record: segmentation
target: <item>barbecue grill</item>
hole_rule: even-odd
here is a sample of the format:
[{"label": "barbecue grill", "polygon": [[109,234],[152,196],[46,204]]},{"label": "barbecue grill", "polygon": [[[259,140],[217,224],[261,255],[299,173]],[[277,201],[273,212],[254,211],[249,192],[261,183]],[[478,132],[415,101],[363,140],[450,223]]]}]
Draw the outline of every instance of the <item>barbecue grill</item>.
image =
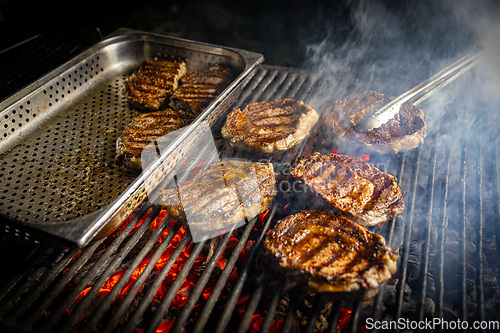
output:
[{"label": "barbecue grill", "polygon": [[[251,154],[232,149],[219,135],[225,117],[217,117],[211,127],[219,157],[266,161],[274,163],[278,184],[287,182],[287,169],[296,158],[317,152],[324,153],[338,152],[363,158],[383,171],[396,176],[403,190],[406,212],[381,226],[369,229],[383,236],[398,255],[398,271],[373,299],[363,301],[310,294],[294,284],[279,272],[262,264],[261,251],[264,237],[278,219],[308,207],[304,202],[296,201],[287,186],[281,187],[272,207],[243,226],[216,238],[194,243],[188,229],[179,221],[170,218],[162,208],[146,199],[122,223],[115,232],[82,248],[57,248],[32,239],[22,231],[7,225],[2,229],[1,262],[4,272],[0,278],[0,323],[4,328],[23,332],[40,331],[233,332],[322,332],[380,330],[389,322],[406,323],[405,328],[427,330],[415,323],[438,318],[447,323],[436,327],[444,331],[465,322],[471,327],[475,321],[498,326],[500,262],[500,233],[499,214],[500,184],[499,149],[497,144],[498,130],[492,105],[479,98],[471,105],[469,100],[478,92],[466,84],[475,80],[475,72],[445,89],[452,96],[454,91],[467,92],[447,103],[445,116],[432,114],[436,99],[430,98],[422,108],[429,112],[429,133],[423,145],[411,152],[394,155],[383,155],[338,146],[317,128],[306,141],[288,151],[271,155]],[[309,71],[261,64],[243,82],[241,92],[230,108],[241,108],[249,103],[287,97],[315,105],[326,86],[324,78]],[[475,131],[462,131],[463,135],[455,140],[446,140],[457,131],[457,123],[474,123]],[[347,83],[354,91],[369,88],[353,80]],[[478,130],[491,136],[478,135]]]}]

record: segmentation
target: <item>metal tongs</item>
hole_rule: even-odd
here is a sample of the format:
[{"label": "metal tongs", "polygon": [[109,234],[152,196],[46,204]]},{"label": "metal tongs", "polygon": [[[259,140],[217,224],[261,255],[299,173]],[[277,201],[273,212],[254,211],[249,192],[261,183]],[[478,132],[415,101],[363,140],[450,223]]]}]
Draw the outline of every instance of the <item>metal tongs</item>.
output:
[{"label": "metal tongs", "polygon": [[389,103],[380,108],[376,108],[365,114],[353,128],[358,132],[368,132],[383,125],[394,117],[399,111],[401,106],[407,102],[411,102],[416,106],[434,93],[466,72],[478,64],[481,57],[485,51],[484,49],[479,51],[473,52],[453,63],[430,78],[408,91],[399,96]]}]

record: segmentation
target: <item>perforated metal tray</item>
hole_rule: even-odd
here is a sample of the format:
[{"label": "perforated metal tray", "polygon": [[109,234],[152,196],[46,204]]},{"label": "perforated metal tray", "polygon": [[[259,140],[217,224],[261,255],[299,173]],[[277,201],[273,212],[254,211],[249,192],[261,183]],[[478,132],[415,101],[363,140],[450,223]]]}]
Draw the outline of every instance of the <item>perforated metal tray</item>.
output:
[{"label": "perforated metal tray", "polygon": [[[264,60],[262,55],[248,51],[120,28],[115,33],[12,96],[0,104],[0,179],[2,186],[0,197],[0,217],[7,231],[21,231],[29,237],[35,233],[63,243],[81,246],[86,244],[97,235],[105,235],[115,228],[147,197],[147,193],[167,175],[178,159],[198,140],[196,128],[212,122],[234,102],[241,89],[241,82]],[[237,77],[182,135],[177,138],[154,164],[140,174],[125,170],[114,163],[115,143],[123,127],[140,112],[128,103],[123,92],[124,80],[146,59],[184,58],[187,62],[188,72],[216,63],[230,64],[237,72]]]}]

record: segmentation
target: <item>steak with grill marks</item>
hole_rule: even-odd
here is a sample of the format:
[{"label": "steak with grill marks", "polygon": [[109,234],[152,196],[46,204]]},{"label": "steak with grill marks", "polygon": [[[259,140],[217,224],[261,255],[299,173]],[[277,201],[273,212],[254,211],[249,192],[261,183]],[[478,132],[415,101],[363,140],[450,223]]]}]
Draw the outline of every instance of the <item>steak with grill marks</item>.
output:
[{"label": "steak with grill marks", "polygon": [[396,263],[397,257],[385,243],[385,239],[381,236],[371,232],[354,222],[342,216],[329,212],[305,210],[280,220],[266,237],[264,244],[266,252],[284,272],[305,281],[311,290],[322,293],[351,293],[349,297],[356,296],[367,298],[374,296],[382,283],[391,278],[397,269]]},{"label": "steak with grill marks", "polygon": [[404,211],[404,203],[401,189],[395,177],[389,174],[382,172],[362,159],[336,154],[322,155],[316,154],[307,158],[299,158],[291,167],[291,176],[300,179],[317,193],[321,195],[327,202],[353,220],[363,225],[373,225],[387,221]]},{"label": "steak with grill marks", "polygon": [[188,74],[182,78],[179,87],[173,94],[171,98],[170,106],[175,109],[180,109],[192,112],[197,115],[203,111],[226,87],[233,77],[232,69],[229,66],[217,64],[195,72]]},{"label": "steak with grill marks", "polygon": [[409,103],[404,103],[397,114],[391,120],[379,127],[367,132],[359,133],[353,128],[366,113],[375,108],[381,107],[389,103],[394,97],[384,95],[373,91],[369,91],[358,95],[349,96],[336,102],[329,110],[325,111],[322,121],[333,134],[342,141],[350,144],[354,143],[380,153],[395,153],[408,151],[422,144],[426,135],[426,125],[424,121],[424,114],[422,110]]},{"label": "steak with grill marks", "polygon": [[228,140],[231,146],[242,149],[253,150],[266,153],[288,150],[308,136],[311,130],[316,123],[319,117],[317,112],[311,107],[305,104],[301,101],[297,101],[290,99],[280,99],[275,101],[251,103],[242,111],[239,109],[233,111],[228,115],[225,123],[222,129],[222,136]]},{"label": "steak with grill marks", "polygon": [[128,77],[125,86],[125,93],[131,103],[140,108],[151,111],[158,110],[170,100],[170,98],[178,86],[179,79],[186,74],[186,63],[183,61],[152,60],[142,63],[138,70]]},{"label": "steak with grill marks", "polygon": [[164,205],[171,216],[188,220],[191,231],[206,232],[215,231],[234,226],[246,218],[250,219],[267,210],[276,194],[276,187],[275,174],[271,163],[263,163],[234,160],[229,160],[222,162],[211,163],[208,168],[197,173],[191,182],[183,185],[179,185],[175,188],[163,190],[160,195],[160,203]]},{"label": "steak with grill marks", "polygon": [[186,126],[194,120],[194,117],[188,112],[169,109],[141,114],[133,119],[124,129],[122,135],[117,139],[116,146],[116,160],[118,164],[123,164],[132,169],[142,169],[141,157],[143,150],[151,143],[160,139],[166,134],[183,127]]}]

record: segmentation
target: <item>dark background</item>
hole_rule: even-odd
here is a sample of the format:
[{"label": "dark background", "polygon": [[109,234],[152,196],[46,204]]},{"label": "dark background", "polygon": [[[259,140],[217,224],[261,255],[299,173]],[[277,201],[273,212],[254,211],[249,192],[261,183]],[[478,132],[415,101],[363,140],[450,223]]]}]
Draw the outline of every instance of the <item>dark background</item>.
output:
[{"label": "dark background", "polygon": [[325,37],[324,22],[335,21],[339,29],[333,32],[341,38],[349,29],[349,4],[342,1],[320,1],[316,2],[298,1],[277,2],[267,1],[202,1],[198,0],[126,2],[122,1],[48,1],[26,2],[21,0],[9,1],[4,0],[1,9],[4,27],[2,31],[2,48],[23,38],[35,34],[42,34],[66,43],[90,45],[120,27],[149,31],[227,46],[232,46],[263,53],[266,57],[267,63],[289,66],[299,66],[304,60],[304,46]]},{"label": "dark background", "polygon": [[[411,78],[412,83],[425,78],[441,65],[432,65],[436,59],[456,58],[475,45],[487,27],[497,20],[498,1],[434,0],[399,1],[395,0],[292,1],[236,1],[203,1],[199,0],[126,2],[122,1],[42,1],[0,0],[0,63],[3,68],[0,72],[5,87],[0,86],[0,100],[50,70],[120,27],[135,29],[169,35],[226,46],[231,46],[261,53],[265,56],[265,64],[295,67],[317,66],[323,58],[342,60],[335,66],[345,66],[350,71],[361,71],[367,67],[376,68],[379,74],[394,72],[386,65],[397,63],[403,68],[415,68]],[[36,65],[23,69],[30,59],[39,59]]]}]

